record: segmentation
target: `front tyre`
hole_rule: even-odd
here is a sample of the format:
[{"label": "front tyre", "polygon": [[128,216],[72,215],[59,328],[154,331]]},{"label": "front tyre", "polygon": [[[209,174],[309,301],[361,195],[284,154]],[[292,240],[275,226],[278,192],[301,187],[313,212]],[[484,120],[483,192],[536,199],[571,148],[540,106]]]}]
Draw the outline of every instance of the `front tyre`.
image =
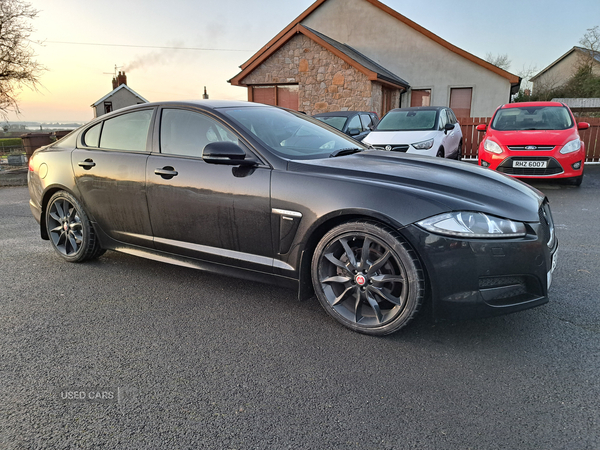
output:
[{"label": "front tyre", "polygon": [[460,141],[457,149],[456,160],[461,161],[462,159],[462,153],[463,143],[462,138]]},{"label": "front tyre", "polygon": [[582,184],[584,174],[581,175],[576,177],[569,178],[568,181],[570,185],[578,187]]},{"label": "front tyre", "polygon": [[104,252],[101,248],[89,219],[82,206],[74,196],[64,191],[59,191],[52,196],[46,208],[46,224],[51,243],[56,252],[65,260],[71,262],[81,262],[99,257]]},{"label": "front tyre", "polygon": [[312,261],[311,274],[316,296],[327,313],[348,328],[361,333],[380,336],[392,333],[407,325],[418,312],[423,301],[425,283],[422,269],[415,253],[398,233],[390,228],[371,222],[349,222],[334,228],[323,237],[317,246]]}]

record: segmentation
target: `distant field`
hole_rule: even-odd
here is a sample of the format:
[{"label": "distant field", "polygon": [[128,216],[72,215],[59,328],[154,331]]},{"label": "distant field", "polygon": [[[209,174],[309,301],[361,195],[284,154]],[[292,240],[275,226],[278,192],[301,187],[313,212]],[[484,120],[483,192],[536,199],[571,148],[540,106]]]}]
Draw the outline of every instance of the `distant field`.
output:
[{"label": "distant field", "polygon": [[0,148],[3,147],[11,147],[18,146],[22,145],[22,139],[20,138],[0,138]]}]

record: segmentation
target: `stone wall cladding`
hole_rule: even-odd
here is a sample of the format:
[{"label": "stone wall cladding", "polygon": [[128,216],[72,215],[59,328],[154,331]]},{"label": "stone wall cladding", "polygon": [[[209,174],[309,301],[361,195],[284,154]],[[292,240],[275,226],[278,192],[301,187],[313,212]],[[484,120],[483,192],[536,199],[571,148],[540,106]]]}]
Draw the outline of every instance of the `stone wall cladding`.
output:
[{"label": "stone wall cladding", "polygon": [[301,34],[297,34],[240,82],[244,85],[294,83],[299,84],[299,109],[310,115],[325,112],[343,110],[355,110],[376,111],[380,110],[380,104],[375,101],[374,96],[376,89],[372,89],[376,83],[372,83],[366,76],[309,38]]}]

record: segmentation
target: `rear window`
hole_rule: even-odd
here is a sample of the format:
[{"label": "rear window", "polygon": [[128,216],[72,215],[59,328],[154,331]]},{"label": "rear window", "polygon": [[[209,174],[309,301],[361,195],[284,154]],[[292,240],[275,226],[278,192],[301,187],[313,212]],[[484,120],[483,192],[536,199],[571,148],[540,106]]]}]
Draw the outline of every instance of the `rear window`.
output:
[{"label": "rear window", "polygon": [[535,107],[524,107],[506,108],[498,110],[491,124],[491,128],[500,131],[542,130],[564,130],[574,126],[573,120],[567,108],[560,106],[537,106]]},{"label": "rear window", "polygon": [[438,110],[392,110],[386,114],[379,123],[376,128],[377,131],[404,131],[427,130],[437,129],[437,120]]}]

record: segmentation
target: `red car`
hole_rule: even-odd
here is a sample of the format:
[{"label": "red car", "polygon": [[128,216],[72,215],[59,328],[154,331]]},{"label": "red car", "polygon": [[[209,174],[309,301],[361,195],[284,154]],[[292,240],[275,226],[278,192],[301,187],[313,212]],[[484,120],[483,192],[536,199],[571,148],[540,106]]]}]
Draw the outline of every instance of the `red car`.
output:
[{"label": "red car", "polygon": [[477,126],[477,130],[486,133],[479,147],[478,156],[479,165],[519,178],[534,178],[567,179],[578,187],[582,183],[585,157],[585,147],[578,131],[588,129],[590,124],[583,122],[577,123],[571,111],[565,104],[557,102],[525,102],[506,104],[497,109],[489,125],[481,124]]}]

